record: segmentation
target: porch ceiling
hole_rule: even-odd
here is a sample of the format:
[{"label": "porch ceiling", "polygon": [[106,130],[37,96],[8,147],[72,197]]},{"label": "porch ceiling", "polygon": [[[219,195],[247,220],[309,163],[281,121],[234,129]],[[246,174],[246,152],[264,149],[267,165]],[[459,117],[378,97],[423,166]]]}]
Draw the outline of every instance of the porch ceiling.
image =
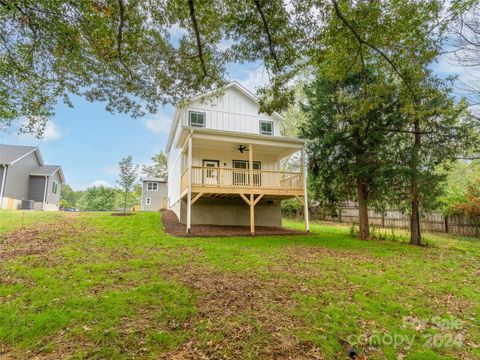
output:
[{"label": "porch ceiling", "polygon": [[253,154],[261,154],[274,157],[279,160],[288,157],[301,150],[305,143],[299,139],[294,139],[295,141],[286,137],[284,142],[280,137],[275,137],[274,139],[263,136],[259,138],[255,136],[250,137],[249,134],[245,134],[233,133],[228,136],[215,134],[209,134],[201,132],[196,133],[194,132],[192,136],[192,141],[193,149],[198,148],[215,149],[216,151],[233,152],[241,145],[248,147],[249,143],[253,145]]}]

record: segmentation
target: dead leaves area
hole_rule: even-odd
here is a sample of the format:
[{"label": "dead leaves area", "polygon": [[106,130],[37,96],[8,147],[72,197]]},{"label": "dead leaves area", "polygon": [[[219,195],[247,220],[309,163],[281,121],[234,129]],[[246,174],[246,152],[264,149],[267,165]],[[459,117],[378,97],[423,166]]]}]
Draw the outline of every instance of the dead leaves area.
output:
[{"label": "dead leaves area", "polygon": [[0,235],[0,263],[15,259],[21,256],[42,255],[51,253],[61,245],[61,238],[73,236],[81,233],[81,229],[74,227],[74,216],[70,215],[59,221],[33,224],[26,228]]}]

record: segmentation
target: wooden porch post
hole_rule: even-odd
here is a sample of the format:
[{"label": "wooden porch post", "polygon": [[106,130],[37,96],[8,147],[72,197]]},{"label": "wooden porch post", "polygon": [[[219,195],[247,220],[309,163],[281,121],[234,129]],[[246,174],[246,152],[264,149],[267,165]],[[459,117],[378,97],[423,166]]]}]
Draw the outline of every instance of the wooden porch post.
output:
[{"label": "wooden porch post", "polygon": [[305,226],[305,230],[308,234],[309,232],[309,215],[308,202],[307,181],[306,161],[305,160],[305,152],[304,148],[302,148],[301,153],[301,164],[303,176],[304,198],[304,208]]},{"label": "wooden porch post", "polygon": [[188,184],[187,205],[187,219],[186,232],[189,233],[191,232],[191,217],[192,195],[192,134],[191,131],[188,140],[188,156],[187,160],[188,174]]},{"label": "wooden porch post", "polygon": [[249,182],[251,190],[250,197],[250,227],[251,235],[255,235],[254,214],[254,207],[253,180],[253,144],[249,144]]},{"label": "wooden porch post", "polygon": [[252,192],[250,195],[250,227],[251,235],[255,235],[254,214],[254,206],[255,208],[254,199],[254,195]]}]

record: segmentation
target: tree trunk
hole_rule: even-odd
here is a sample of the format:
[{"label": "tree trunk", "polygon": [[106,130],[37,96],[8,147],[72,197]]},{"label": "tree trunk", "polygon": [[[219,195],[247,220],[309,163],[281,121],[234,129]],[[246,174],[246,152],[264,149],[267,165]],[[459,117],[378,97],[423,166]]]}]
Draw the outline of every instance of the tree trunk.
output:
[{"label": "tree trunk", "polygon": [[419,246],[422,245],[421,239],[420,220],[419,200],[420,194],[418,181],[419,161],[419,155],[421,143],[420,125],[418,119],[414,123],[414,141],[412,154],[411,169],[411,185],[410,183],[411,191],[411,204],[410,227],[410,244]]},{"label": "tree trunk", "polygon": [[126,213],[127,195],[128,194],[127,191],[125,191],[124,200],[124,213]]},{"label": "tree trunk", "polygon": [[359,212],[359,235],[360,239],[364,240],[368,240],[370,237],[369,229],[368,206],[368,201],[367,203],[368,195],[368,189],[366,184],[361,182],[362,181],[357,181],[358,202]]}]

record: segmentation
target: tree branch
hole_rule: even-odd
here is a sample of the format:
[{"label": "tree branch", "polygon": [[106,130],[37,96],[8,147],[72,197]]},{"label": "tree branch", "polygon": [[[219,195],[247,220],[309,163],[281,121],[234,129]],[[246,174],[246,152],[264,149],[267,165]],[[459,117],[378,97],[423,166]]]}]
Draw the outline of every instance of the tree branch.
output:
[{"label": "tree branch", "polygon": [[278,70],[280,67],[277,55],[274,48],[273,40],[271,34],[265,15],[263,11],[260,3],[259,0],[254,0],[255,5],[258,12],[261,18],[267,38],[269,48],[271,56],[272,56],[275,61],[275,64]]},{"label": "tree branch", "polygon": [[208,75],[204,59],[203,51],[198,24],[196,19],[194,3],[193,0],[189,0],[188,2],[189,4],[189,8],[190,16],[192,23],[196,39],[197,50],[198,52],[198,57],[200,61],[204,76],[205,77],[209,76]]},{"label": "tree branch", "polygon": [[120,59],[122,56],[122,42],[123,32],[125,17],[125,7],[124,0],[118,0],[119,10],[119,24],[117,34],[117,43],[118,55]]},{"label": "tree branch", "polygon": [[397,67],[393,61],[388,57],[388,55],[375,45],[363,39],[358,32],[350,23],[345,17],[340,10],[337,0],[331,0],[334,7],[335,13],[341,22],[347,27],[357,40],[361,44],[365,45],[369,47],[376,52],[391,66],[394,71],[402,80],[406,85],[409,91],[414,98],[416,98],[414,93],[409,83],[405,77]]}]

